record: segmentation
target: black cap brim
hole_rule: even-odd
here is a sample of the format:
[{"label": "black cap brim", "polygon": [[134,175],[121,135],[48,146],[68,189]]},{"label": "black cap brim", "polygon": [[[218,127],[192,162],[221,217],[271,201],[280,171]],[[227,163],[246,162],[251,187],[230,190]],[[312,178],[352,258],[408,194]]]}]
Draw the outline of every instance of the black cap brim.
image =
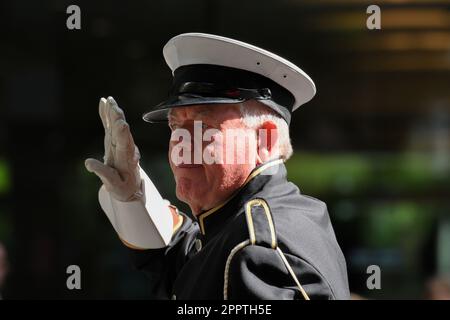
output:
[{"label": "black cap brim", "polygon": [[[168,99],[162,102],[143,115],[143,120],[150,123],[164,123],[168,121],[168,114],[171,109],[175,108],[192,106],[197,105],[210,105],[233,104],[237,104],[245,102],[245,100],[219,97],[208,97],[189,95],[184,95],[180,96],[170,97]],[[290,111],[271,100],[257,100],[282,116],[289,125],[291,116]]]},{"label": "black cap brim", "polygon": [[160,123],[168,121],[168,116],[169,110],[175,108],[191,106],[196,105],[219,104],[236,104],[244,101],[241,99],[236,99],[220,97],[207,97],[192,95],[182,95],[178,96],[170,97],[156,106],[150,111],[146,112],[143,116],[144,121],[151,123]]}]

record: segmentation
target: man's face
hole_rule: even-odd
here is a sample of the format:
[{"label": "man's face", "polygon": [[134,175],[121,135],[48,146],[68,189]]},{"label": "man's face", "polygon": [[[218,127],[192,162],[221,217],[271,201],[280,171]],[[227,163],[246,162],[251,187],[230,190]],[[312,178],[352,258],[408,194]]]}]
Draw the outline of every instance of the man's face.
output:
[{"label": "man's face", "polygon": [[[237,189],[243,184],[250,173],[256,165],[256,130],[247,129],[242,120],[240,110],[238,105],[223,104],[225,105],[207,105],[191,106],[172,109],[169,118],[169,125],[172,131],[172,135],[169,147],[169,159],[176,183],[176,193],[178,198],[188,204],[196,215],[217,205],[226,200]],[[190,145],[190,148],[179,149],[181,143]],[[176,135],[181,132],[184,138]],[[236,132],[240,132],[238,137],[234,136]],[[190,139],[185,139],[188,132]],[[242,132],[247,134],[244,139]],[[216,161],[207,160],[207,157]],[[245,159],[241,158],[244,153]]]}]

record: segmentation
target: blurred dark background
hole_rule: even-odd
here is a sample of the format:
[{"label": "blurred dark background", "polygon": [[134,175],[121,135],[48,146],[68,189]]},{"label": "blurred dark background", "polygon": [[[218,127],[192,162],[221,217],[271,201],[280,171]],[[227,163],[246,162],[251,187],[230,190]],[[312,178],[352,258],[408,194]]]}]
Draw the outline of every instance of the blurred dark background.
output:
[{"label": "blurred dark background", "polygon": [[[98,179],[84,169],[84,158],[103,156],[103,131],[97,110],[99,97],[113,95],[125,111],[143,158],[142,165],[165,197],[178,205],[173,188],[174,184],[166,158],[169,131],[165,126],[145,124],[140,118],[144,110],[164,99],[171,80],[171,74],[162,57],[162,47],[171,37],[184,32],[206,32],[232,37],[266,48],[294,62],[311,76],[318,89],[316,97],[296,112],[291,125],[295,156],[287,163],[291,180],[305,193],[327,202],[336,233],[347,260],[351,291],[365,297],[379,299],[425,297],[429,278],[450,274],[450,1],[386,0],[375,3],[359,0],[323,0],[233,1],[229,0],[58,1],[0,1],[0,242],[5,245],[9,258],[2,268],[10,271],[1,293],[4,298],[65,298],[148,298],[147,279],[131,267],[127,254],[97,203]],[[74,263],[82,269],[82,290],[69,291],[66,287],[66,268]],[[382,290],[368,290],[366,268],[372,264],[380,265],[382,272]],[[366,8],[371,3],[381,7],[381,30],[368,30]],[[81,30],[68,30],[66,9],[71,3],[81,7]]]}]

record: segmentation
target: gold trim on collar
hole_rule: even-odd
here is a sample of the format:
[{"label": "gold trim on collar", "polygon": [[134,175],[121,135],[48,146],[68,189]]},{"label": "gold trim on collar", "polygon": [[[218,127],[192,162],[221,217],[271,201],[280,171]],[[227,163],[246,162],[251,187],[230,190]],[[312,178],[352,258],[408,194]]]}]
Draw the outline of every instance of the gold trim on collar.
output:
[{"label": "gold trim on collar", "polygon": [[234,192],[232,196],[222,203],[217,206],[210,209],[199,215],[198,218],[199,223],[201,232],[203,234],[205,234],[204,222],[204,219],[221,208],[226,204],[244,187],[255,177],[265,170],[276,165],[278,165],[284,162],[284,160],[282,159],[278,159],[264,164],[260,167],[255,170],[249,175],[244,183],[239,189]]}]

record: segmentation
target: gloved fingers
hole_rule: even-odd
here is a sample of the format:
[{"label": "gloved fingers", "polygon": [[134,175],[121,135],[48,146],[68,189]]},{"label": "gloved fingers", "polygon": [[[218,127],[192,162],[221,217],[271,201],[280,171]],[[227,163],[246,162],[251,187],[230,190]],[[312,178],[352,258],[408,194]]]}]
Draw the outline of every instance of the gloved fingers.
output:
[{"label": "gloved fingers", "polygon": [[85,160],[85,165],[87,170],[92,173],[96,174],[101,180],[104,185],[109,189],[113,186],[118,185],[122,182],[119,173],[115,169],[110,167],[95,159],[90,158]]},{"label": "gloved fingers", "polygon": [[130,128],[128,124],[125,120],[120,119],[114,123],[113,130],[113,138],[116,142],[116,150],[133,150],[134,146],[134,140],[131,133]]},{"label": "gloved fingers", "polygon": [[106,99],[102,97],[99,102],[99,113],[105,132],[107,131],[109,123],[108,122],[107,112],[106,107],[107,101]]},{"label": "gloved fingers", "polygon": [[116,136],[114,133],[114,129],[118,120],[125,120],[124,112],[118,106],[114,98],[110,96],[107,100],[106,107],[109,125],[110,141],[110,151],[111,157],[115,160],[112,160],[110,165],[116,168],[117,164],[116,165],[115,151],[117,142],[116,140]]},{"label": "gloved fingers", "polygon": [[113,97],[109,96],[107,100],[108,112],[110,123],[111,124],[120,119],[126,121],[125,116],[123,111],[118,105],[114,99]]},{"label": "gloved fingers", "polygon": [[139,165],[139,161],[141,156],[140,157],[140,152],[137,146],[135,144],[134,152],[131,159],[129,159],[129,163],[133,166],[137,166]]},{"label": "gloved fingers", "polygon": [[133,169],[129,166],[134,164],[132,160],[134,159],[135,151],[136,148],[134,142],[129,126],[123,119],[119,119],[114,123],[113,130],[113,138],[116,142],[115,156],[115,167],[121,172]]},{"label": "gloved fingers", "polygon": [[112,138],[110,134],[106,133],[105,132],[104,145],[104,149],[105,151],[103,161],[104,159],[104,164],[110,166],[110,167],[114,167],[114,149],[112,145]]},{"label": "gloved fingers", "polygon": [[109,108],[108,104],[107,99],[102,97],[99,102],[99,114],[105,131],[104,146],[104,164],[109,166],[113,166],[114,162],[113,151],[111,137],[111,125],[108,114],[108,108]]}]

